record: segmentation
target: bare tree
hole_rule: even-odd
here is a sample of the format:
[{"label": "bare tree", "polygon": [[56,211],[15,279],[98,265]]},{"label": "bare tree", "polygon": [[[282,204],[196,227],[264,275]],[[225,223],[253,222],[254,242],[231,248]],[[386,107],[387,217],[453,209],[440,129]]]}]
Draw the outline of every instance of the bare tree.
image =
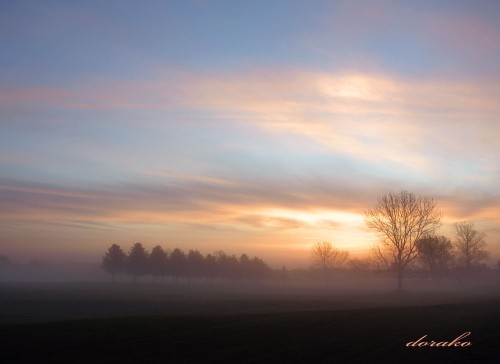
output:
[{"label": "bare tree", "polygon": [[397,276],[397,290],[402,291],[402,281],[405,270],[417,257],[418,253],[416,242],[423,236],[433,234],[439,225],[441,214],[436,207],[436,203],[432,198],[416,196],[412,193],[406,191],[402,191],[398,193],[389,193],[384,195],[378,199],[375,205],[364,213],[367,226],[379,233],[380,243],[378,247],[378,252],[389,260],[390,265],[396,270]]},{"label": "bare tree", "polygon": [[459,261],[468,269],[486,259],[490,256],[484,248],[486,246],[485,237],[486,236],[484,232],[480,232],[474,228],[474,224],[471,222],[461,222],[454,225],[455,229],[456,245]]},{"label": "bare tree", "polygon": [[320,268],[325,271],[329,269],[341,266],[345,262],[349,255],[348,251],[335,248],[331,243],[327,242],[319,242],[314,244],[311,250],[311,260],[313,265]]},{"label": "bare tree", "polygon": [[368,259],[373,269],[380,271],[389,271],[393,270],[394,265],[390,256],[378,245],[374,245],[371,249]]},{"label": "bare tree", "polygon": [[448,269],[453,260],[453,247],[450,239],[444,236],[429,236],[431,235],[420,238],[417,242],[418,258],[421,263],[430,271],[431,275],[434,279],[441,273]]},{"label": "bare tree", "polygon": [[363,278],[367,278],[371,271],[373,271],[374,267],[375,267],[370,258],[366,257],[364,258],[354,258],[349,260],[347,264],[351,272]]}]

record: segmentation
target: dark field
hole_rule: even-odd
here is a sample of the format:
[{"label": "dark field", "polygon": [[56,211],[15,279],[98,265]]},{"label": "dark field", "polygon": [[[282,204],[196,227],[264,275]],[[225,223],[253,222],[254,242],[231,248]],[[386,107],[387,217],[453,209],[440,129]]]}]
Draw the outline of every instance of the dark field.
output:
[{"label": "dark field", "polygon": [[[5,285],[0,288],[2,302],[0,308],[0,363],[278,363],[500,363],[500,295],[491,292],[405,293],[401,295],[379,292],[322,294],[273,292],[272,288],[266,289],[225,287],[210,291],[188,288],[161,290],[152,285],[116,286],[104,284],[92,285]],[[461,341],[471,341],[471,347],[405,347],[406,343],[428,334],[428,341],[450,341],[468,330],[472,334]]]}]

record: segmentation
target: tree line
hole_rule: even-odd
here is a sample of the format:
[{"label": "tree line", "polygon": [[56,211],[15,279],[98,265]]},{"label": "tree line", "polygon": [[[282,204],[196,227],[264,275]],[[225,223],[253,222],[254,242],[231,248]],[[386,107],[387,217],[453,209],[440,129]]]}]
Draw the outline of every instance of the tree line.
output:
[{"label": "tree line", "polygon": [[[489,253],[484,249],[486,245],[484,233],[477,230],[472,222],[462,222],[454,225],[455,233],[454,241],[444,235],[426,235],[416,241],[414,258],[409,266],[413,268],[421,268],[430,272],[432,278],[437,278],[445,274],[452,269],[472,270],[482,267],[485,260],[489,258]],[[362,270],[394,271],[398,266],[398,257],[385,253],[381,246],[375,246],[372,250],[370,256],[364,259],[356,258],[348,260],[349,252],[337,248],[328,242],[321,242],[313,245],[311,252],[312,266],[317,269],[330,270],[343,267]]]},{"label": "tree line", "polygon": [[275,273],[263,260],[257,257],[250,258],[247,254],[242,254],[239,258],[234,255],[229,255],[221,251],[211,254],[203,255],[199,250],[190,250],[186,253],[178,247],[169,252],[157,245],[149,253],[141,243],[135,243],[126,254],[118,244],[112,244],[103,256],[101,265],[102,269],[111,275],[112,279],[118,274],[127,274],[136,279],[142,276],[150,275],[156,280],[161,279],[167,276],[171,277],[175,283],[182,277],[190,280],[200,278],[213,279],[217,278],[234,280],[239,279],[258,280],[272,277]]},{"label": "tree line", "polygon": [[[364,260],[354,259],[349,262],[349,266],[354,269],[394,271],[396,275],[398,292],[402,290],[404,273],[410,268],[418,266],[429,271],[434,279],[453,268],[465,273],[481,267],[484,261],[489,258],[489,254],[485,249],[486,245],[485,234],[475,228],[474,223],[466,221],[454,224],[454,243],[447,237],[436,234],[440,224],[441,214],[437,207],[437,203],[432,198],[418,196],[404,190],[398,193],[389,193],[381,196],[373,207],[364,212],[365,221],[368,227],[377,233],[379,238],[378,244],[374,246],[370,257]],[[347,261],[348,252],[336,248],[327,242],[314,244],[311,253],[313,265],[324,270],[340,266]]]},{"label": "tree line", "polygon": [[[489,254],[486,250],[485,234],[475,228],[472,222],[461,222],[454,225],[454,241],[437,233],[442,215],[437,208],[437,204],[432,198],[418,196],[406,191],[382,195],[372,207],[363,213],[367,226],[378,234],[379,240],[368,259],[349,259],[349,252],[336,248],[328,242],[316,243],[311,250],[312,267],[317,271],[328,272],[335,268],[347,267],[354,271],[369,270],[390,271],[396,273],[398,291],[402,290],[404,273],[411,268],[419,267],[428,270],[434,279],[453,268],[462,272],[469,272],[482,267]],[[252,279],[261,279],[275,277],[288,278],[287,270],[273,270],[261,259],[257,257],[251,258],[245,254],[238,257],[220,252],[204,255],[197,250],[190,250],[186,253],[177,248],[170,252],[165,251],[161,246],[155,246],[150,253],[139,242],[132,246],[127,255],[118,245],[113,244],[105,254],[102,260],[102,268],[113,276],[120,273],[126,273],[136,278],[146,275],[150,275],[157,279],[170,275],[176,283],[179,277],[193,278]]]},{"label": "tree line", "polygon": [[417,261],[428,268],[434,275],[440,270],[447,269],[453,261],[456,266],[468,271],[482,263],[489,255],[485,248],[485,234],[475,229],[473,222],[461,222],[454,225],[455,233],[455,244],[453,245],[449,239],[443,236],[438,236],[437,233],[442,215],[437,206],[437,202],[431,197],[419,196],[404,190],[398,193],[389,193],[382,196],[378,199],[375,205],[364,213],[367,226],[379,235],[379,243],[375,249],[375,255],[378,262],[396,271],[397,275],[397,290],[401,291],[404,272]]}]

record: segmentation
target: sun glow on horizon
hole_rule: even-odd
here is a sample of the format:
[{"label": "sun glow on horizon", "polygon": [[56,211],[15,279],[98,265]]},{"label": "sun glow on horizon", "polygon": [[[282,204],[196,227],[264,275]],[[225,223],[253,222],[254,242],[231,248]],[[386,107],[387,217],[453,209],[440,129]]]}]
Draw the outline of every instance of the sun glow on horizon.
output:
[{"label": "sun glow on horizon", "polygon": [[352,225],[358,225],[364,222],[362,214],[349,212],[338,210],[302,210],[280,209],[270,209],[261,211],[261,215],[277,218],[282,218],[293,219],[308,224],[313,225],[326,222],[330,222],[334,224],[338,223]]},{"label": "sun glow on horizon", "polygon": [[438,5],[428,1],[416,7],[408,2],[367,7],[345,0],[326,6],[304,1],[277,2],[270,6],[257,2],[206,2],[194,1],[162,2],[146,7],[135,1],[118,13],[115,6],[88,2],[72,5],[56,0],[48,4],[30,3],[29,11],[24,3],[11,1],[2,6],[2,60],[0,76],[0,255],[43,254],[50,256],[99,257],[107,244],[140,242],[212,251],[244,252],[286,260],[293,249],[298,259],[313,243],[324,240],[351,251],[367,251],[378,236],[367,228],[362,212],[382,194],[403,189],[437,199],[443,214],[443,234],[451,234],[452,223],[465,220],[475,221],[486,232],[493,259],[500,255],[500,205],[498,140],[500,136],[500,48],[495,46],[500,39],[500,4],[481,5],[445,0]]}]

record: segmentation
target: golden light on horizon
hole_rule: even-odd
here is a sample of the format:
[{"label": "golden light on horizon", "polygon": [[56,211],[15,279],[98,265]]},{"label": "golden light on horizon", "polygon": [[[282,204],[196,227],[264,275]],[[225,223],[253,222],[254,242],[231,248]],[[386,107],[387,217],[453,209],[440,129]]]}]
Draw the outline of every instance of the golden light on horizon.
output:
[{"label": "golden light on horizon", "polygon": [[[405,189],[437,198],[443,213],[442,234],[448,234],[455,221],[471,220],[486,231],[494,257],[500,255],[500,207],[498,138],[500,134],[500,88],[497,82],[499,26],[490,11],[457,7],[448,17],[444,6],[407,7],[402,18],[401,7],[382,7],[381,17],[363,17],[364,10],[337,5],[321,14],[315,9],[288,7],[284,23],[271,16],[253,18],[252,3],[212,12],[196,2],[182,2],[162,12],[152,8],[147,16],[136,17],[140,12],[111,12],[105,16],[118,28],[103,38],[110,30],[107,21],[91,21],[97,33],[85,31],[86,26],[68,28],[67,19],[86,19],[105,10],[85,5],[70,9],[55,4],[35,18],[22,7],[6,6],[6,53],[0,108],[3,113],[0,158],[0,229],[2,254],[46,254],[50,256],[99,256],[107,243],[140,241],[205,250],[222,249],[287,259],[290,249],[305,249],[315,242],[325,240],[360,252],[378,238],[365,224],[361,213],[383,193]],[[157,47],[158,34],[163,34],[169,47]],[[120,26],[137,22],[138,26],[115,32]],[[248,32],[254,26],[258,22],[266,31]],[[40,48],[41,37],[34,29],[41,29],[46,47]],[[92,63],[82,59],[81,54],[93,54]],[[34,27],[19,33],[19,25]],[[211,27],[232,20],[231,26]],[[172,16],[172,23],[156,15]],[[62,35],[51,40],[47,32]],[[78,48],[68,47],[76,38]],[[40,54],[26,57],[34,49]]]},{"label": "golden light on horizon", "polygon": [[336,223],[340,223],[352,225],[363,223],[363,217],[361,214],[357,213],[348,212],[340,210],[302,210],[302,211],[287,209],[271,209],[269,210],[260,211],[263,215],[278,218],[284,218],[293,219],[304,223],[313,225],[327,221]]}]

